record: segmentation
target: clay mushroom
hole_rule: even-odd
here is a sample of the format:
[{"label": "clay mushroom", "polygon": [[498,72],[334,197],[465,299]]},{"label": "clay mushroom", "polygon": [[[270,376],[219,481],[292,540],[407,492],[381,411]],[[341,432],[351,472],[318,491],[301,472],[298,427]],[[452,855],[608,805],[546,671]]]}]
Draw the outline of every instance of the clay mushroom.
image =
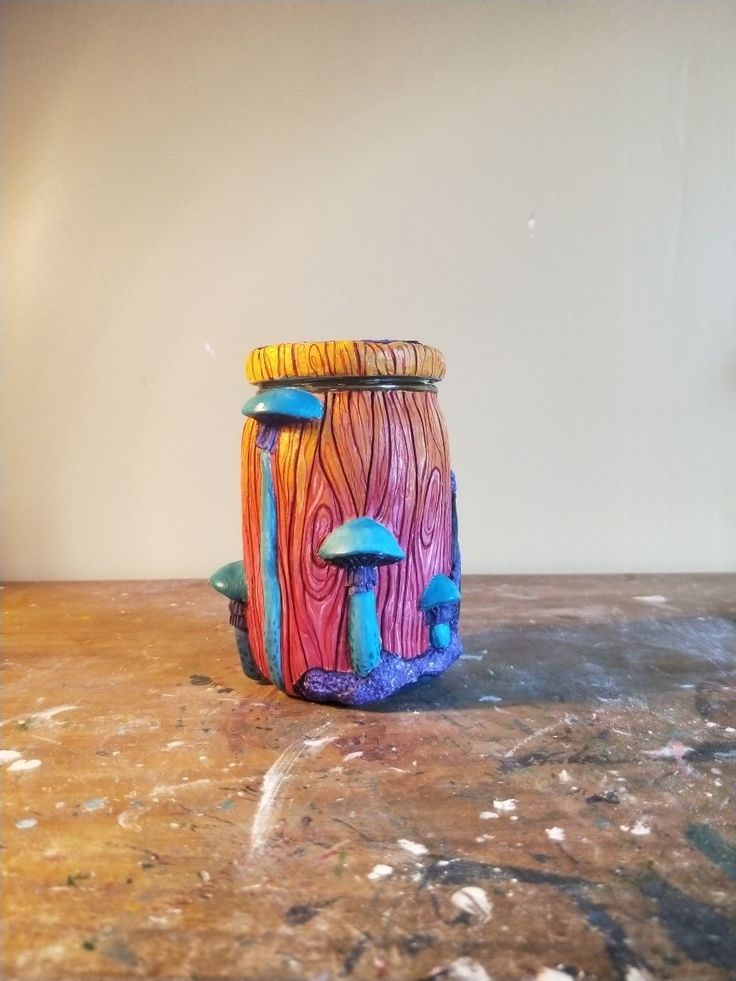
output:
[{"label": "clay mushroom", "polygon": [[406,555],[391,531],[379,522],[367,517],[360,517],[348,521],[331,532],[320,547],[319,554],[323,560],[346,570],[349,599],[348,622],[348,636],[351,662],[357,675],[366,676],[378,665],[383,649],[377,617],[374,590],[377,583],[377,567],[401,561]]},{"label": "clay mushroom", "polygon": [[277,532],[277,506],[273,478],[271,456],[275,449],[280,428],[319,419],[323,412],[322,402],[310,392],[298,388],[276,387],[257,394],[243,406],[242,413],[258,422],[256,442],[261,454],[261,573],[264,602],[264,644],[271,677],[276,687],[284,688],[281,649],[282,596],[278,577]]},{"label": "clay mushroom", "polygon": [[239,560],[227,564],[219,568],[209,579],[209,584],[229,599],[230,624],[232,625],[242,668],[246,676],[261,683],[268,683],[256,665],[249,642],[245,620],[245,608],[247,601],[247,589],[245,581],[243,561]]},{"label": "clay mushroom", "polygon": [[451,640],[451,624],[457,614],[457,605],[460,601],[461,595],[457,586],[447,575],[437,574],[430,581],[424,591],[420,600],[419,609],[425,614],[425,621],[430,630],[430,642],[432,647],[440,650],[447,648]]}]

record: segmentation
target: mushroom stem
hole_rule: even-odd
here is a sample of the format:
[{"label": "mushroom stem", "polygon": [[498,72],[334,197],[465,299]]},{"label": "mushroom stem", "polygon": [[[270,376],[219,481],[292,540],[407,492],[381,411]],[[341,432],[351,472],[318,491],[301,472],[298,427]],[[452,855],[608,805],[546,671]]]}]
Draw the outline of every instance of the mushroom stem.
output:
[{"label": "mushroom stem", "polygon": [[245,629],[235,626],[234,633],[237,648],[243,673],[248,677],[262,684],[270,684],[269,680],[263,676],[254,659],[250,645],[248,635]]},{"label": "mushroom stem", "polygon": [[431,646],[436,649],[443,650],[448,646],[451,640],[451,630],[448,623],[436,623],[430,627],[430,636]]},{"label": "mushroom stem", "polygon": [[377,583],[377,573],[375,567],[359,566],[349,572],[348,583],[349,600],[348,619],[348,636],[351,660],[355,673],[363,677],[369,674],[377,665],[381,659],[382,643],[377,616],[374,590]]},{"label": "mushroom stem", "polygon": [[269,454],[275,450],[277,441],[278,431],[277,427],[265,421],[259,423],[256,439],[256,446],[263,451]]}]

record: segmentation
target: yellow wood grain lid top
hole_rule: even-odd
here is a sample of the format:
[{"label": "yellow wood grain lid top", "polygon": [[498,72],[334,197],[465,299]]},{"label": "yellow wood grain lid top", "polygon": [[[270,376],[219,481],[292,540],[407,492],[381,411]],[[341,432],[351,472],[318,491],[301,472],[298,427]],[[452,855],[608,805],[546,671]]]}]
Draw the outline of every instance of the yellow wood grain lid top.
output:
[{"label": "yellow wood grain lid top", "polygon": [[445,359],[439,350],[416,341],[386,340],[335,340],[319,342],[311,341],[278,344],[255,348],[246,361],[246,378],[252,383],[257,384],[283,379],[348,378],[352,377],[373,378],[389,377],[416,378],[432,381],[440,381],[445,375]]}]

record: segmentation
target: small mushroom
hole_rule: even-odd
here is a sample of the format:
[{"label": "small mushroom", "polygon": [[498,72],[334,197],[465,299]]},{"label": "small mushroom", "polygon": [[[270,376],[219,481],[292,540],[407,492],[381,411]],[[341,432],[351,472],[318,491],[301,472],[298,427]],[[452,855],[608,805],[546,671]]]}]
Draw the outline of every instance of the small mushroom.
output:
[{"label": "small mushroom", "polygon": [[403,559],[406,555],[391,531],[379,522],[367,517],[360,517],[348,521],[331,532],[320,547],[319,554],[323,560],[346,570],[349,597],[348,634],[351,662],[357,675],[365,677],[376,667],[381,658],[382,644],[376,610],[374,589],[377,584],[377,567],[394,563]]},{"label": "small mushroom", "polygon": [[246,676],[261,683],[268,683],[255,663],[249,641],[245,619],[245,608],[247,601],[247,588],[244,575],[244,565],[241,559],[227,564],[218,569],[209,579],[209,584],[229,599],[229,619],[233,629],[242,669]]},{"label": "small mushroom", "polygon": [[304,389],[283,387],[276,387],[259,393],[246,402],[242,410],[243,414],[256,420],[259,424],[256,442],[259,448],[270,453],[275,447],[279,428],[297,422],[313,421],[322,417],[323,405],[317,397]]},{"label": "small mushroom", "polygon": [[244,574],[244,565],[242,560],[238,560],[226,564],[219,568],[209,579],[209,584],[215,589],[227,597],[232,602],[239,602],[243,604],[247,601],[247,589]]},{"label": "small mushroom", "polygon": [[323,412],[322,402],[312,393],[300,388],[276,387],[257,394],[243,406],[242,413],[258,422],[256,443],[261,453],[261,574],[264,602],[264,646],[270,674],[274,684],[284,689],[281,643],[282,595],[278,577],[277,530],[277,511],[271,457],[276,447],[278,432],[281,427],[320,419]]},{"label": "small mushroom", "polygon": [[437,574],[430,580],[423,593],[418,607],[425,614],[425,621],[430,630],[430,641],[432,648],[443,649],[447,648],[451,640],[451,624],[457,614],[457,605],[460,601],[461,595],[457,585],[447,576],[443,574]]}]

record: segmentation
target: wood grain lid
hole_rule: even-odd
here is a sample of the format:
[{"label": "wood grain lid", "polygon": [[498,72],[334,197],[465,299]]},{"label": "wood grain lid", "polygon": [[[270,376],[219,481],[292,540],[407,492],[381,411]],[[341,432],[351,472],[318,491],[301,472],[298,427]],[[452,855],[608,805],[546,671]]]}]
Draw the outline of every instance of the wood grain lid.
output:
[{"label": "wood grain lid", "polygon": [[439,350],[416,341],[388,340],[335,340],[319,342],[311,341],[278,344],[255,348],[246,361],[246,376],[249,382],[259,384],[288,379],[363,378],[414,378],[429,381],[440,381],[445,375],[445,359]]}]

